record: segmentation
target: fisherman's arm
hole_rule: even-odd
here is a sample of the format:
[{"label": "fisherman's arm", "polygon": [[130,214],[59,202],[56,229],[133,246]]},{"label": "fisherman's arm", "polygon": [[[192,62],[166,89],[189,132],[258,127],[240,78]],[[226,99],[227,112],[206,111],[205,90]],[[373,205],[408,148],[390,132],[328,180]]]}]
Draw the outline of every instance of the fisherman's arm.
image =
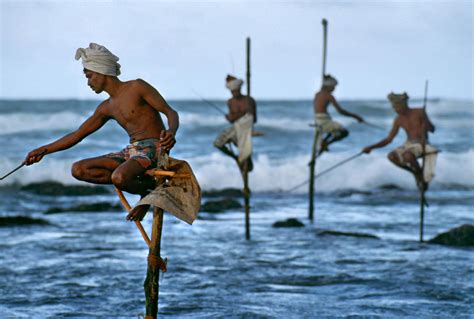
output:
[{"label": "fisherman's arm", "polygon": [[174,145],[176,143],[175,136],[179,127],[179,116],[177,112],[172,108],[168,104],[161,95],[156,89],[146,82],[142,80],[138,80],[139,88],[140,93],[144,100],[157,111],[164,114],[167,118],[168,126],[168,130],[162,132],[160,138],[161,145],[163,149],[169,151]]},{"label": "fisherman's arm", "polygon": [[398,122],[396,119],[393,124],[392,128],[387,137],[377,143],[368,146],[363,149],[362,152],[369,154],[373,149],[380,148],[390,144],[398,133],[400,127]]},{"label": "fisherman's arm", "polygon": [[330,101],[334,106],[339,113],[345,116],[347,116],[351,117],[355,119],[359,122],[361,123],[364,122],[364,119],[358,115],[347,111],[341,107],[334,97],[334,96],[331,95],[330,97]]},{"label": "fisherman's arm", "polygon": [[25,159],[25,164],[30,165],[41,160],[45,155],[64,150],[69,148],[75,145],[81,141],[86,137],[96,131],[106,123],[111,118],[106,114],[105,105],[108,101],[103,101],[95,111],[78,129],[51,143],[40,147],[28,153]]}]

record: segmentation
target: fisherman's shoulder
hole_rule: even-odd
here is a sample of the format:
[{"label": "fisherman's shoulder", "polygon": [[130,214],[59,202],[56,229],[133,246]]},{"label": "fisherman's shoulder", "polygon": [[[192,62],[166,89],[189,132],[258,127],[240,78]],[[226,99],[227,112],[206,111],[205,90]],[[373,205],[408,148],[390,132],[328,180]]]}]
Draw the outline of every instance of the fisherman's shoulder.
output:
[{"label": "fisherman's shoulder", "polygon": [[112,104],[110,100],[111,99],[106,99],[99,104],[96,109],[96,113],[102,114],[105,115],[110,115],[111,107],[112,107],[111,104]]}]

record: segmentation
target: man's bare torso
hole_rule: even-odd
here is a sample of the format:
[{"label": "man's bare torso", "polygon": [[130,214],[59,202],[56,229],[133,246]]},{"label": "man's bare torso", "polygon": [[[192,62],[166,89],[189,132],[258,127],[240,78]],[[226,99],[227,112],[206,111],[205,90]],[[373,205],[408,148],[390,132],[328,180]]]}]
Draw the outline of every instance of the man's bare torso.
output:
[{"label": "man's bare torso", "polygon": [[330,93],[323,91],[319,91],[316,95],[314,99],[314,112],[317,113],[327,113],[327,109],[331,101],[331,97],[332,97]]},{"label": "man's bare torso", "polygon": [[423,108],[410,108],[407,114],[398,116],[395,121],[397,125],[405,130],[407,136],[407,140],[412,141],[416,141],[420,142],[424,140],[431,125],[427,119],[424,112]]},{"label": "man's bare torso", "polygon": [[152,138],[159,139],[161,131],[164,130],[164,124],[158,112],[143,99],[140,93],[140,80],[124,81],[117,95],[104,101],[99,107],[104,107],[104,113],[113,119],[117,121],[119,125],[123,127],[130,137],[130,143],[141,140]]},{"label": "man's bare torso", "polygon": [[229,109],[229,113],[228,120],[233,123],[234,122],[243,116],[247,113],[251,113],[255,117],[255,102],[252,97],[245,96],[241,96],[240,98],[233,97],[227,101],[227,104]]}]

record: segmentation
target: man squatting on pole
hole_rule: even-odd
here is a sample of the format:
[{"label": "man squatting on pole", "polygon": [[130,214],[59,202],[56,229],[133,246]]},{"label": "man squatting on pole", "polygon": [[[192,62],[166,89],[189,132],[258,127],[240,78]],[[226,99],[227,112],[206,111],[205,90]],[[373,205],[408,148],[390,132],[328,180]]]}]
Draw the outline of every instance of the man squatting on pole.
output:
[{"label": "man squatting on pole", "polygon": [[[169,152],[176,142],[175,137],[179,124],[178,114],[167,103],[156,89],[142,79],[138,79],[123,82],[117,78],[120,73],[119,58],[103,46],[91,42],[88,48],[78,48],[75,57],[77,61],[82,58],[83,70],[88,85],[97,95],[104,91],[111,96],[101,103],[90,117],[75,131],[51,143],[33,150],[26,155],[25,164],[30,165],[40,161],[44,155],[64,150],[76,145],[86,137],[99,129],[108,121],[114,119],[127,132],[130,139],[130,144],[120,151],[92,158],[80,160],[72,165],[72,174],[76,179],[96,184],[113,184],[118,188],[133,194],[144,196],[156,186],[153,178],[145,175],[146,170],[164,165]],[[137,206],[126,216],[129,221],[142,220],[150,206]],[[168,121],[168,130],[166,130],[159,113],[165,114]]]},{"label": "man squatting on pole", "polygon": [[[251,139],[253,124],[257,122],[256,103],[252,97],[242,95],[241,88],[243,84],[243,80],[237,78],[229,74],[226,78],[226,88],[231,91],[232,97],[227,102],[229,113],[225,116],[228,121],[234,125],[225,129],[220,133],[214,142],[214,146],[227,155],[235,159],[241,168],[246,161],[250,172],[253,168],[251,157],[252,148]],[[238,157],[231,149],[230,143],[237,145],[239,152]]]},{"label": "man squatting on pole", "polygon": [[333,121],[330,115],[328,114],[327,109],[330,103],[333,105],[340,114],[354,118],[360,123],[364,122],[363,118],[358,115],[347,111],[342,108],[336,100],[332,93],[338,83],[336,79],[330,75],[324,75],[323,81],[321,89],[315,96],[314,101],[315,123],[317,127],[321,132],[326,134],[321,143],[321,148],[318,155],[325,151],[329,150],[328,146],[333,143],[347,137],[349,133],[340,123]]},{"label": "man squatting on pole", "polygon": [[[388,96],[393,108],[398,115],[395,119],[392,127],[387,137],[379,142],[364,148],[363,152],[369,154],[373,149],[383,147],[392,142],[401,127],[404,129],[408,138],[405,143],[388,154],[388,159],[397,166],[413,173],[417,183],[418,188],[424,192],[427,188],[429,182],[433,179],[437,155],[437,149],[428,144],[428,132],[434,133],[435,127],[430,120],[423,108],[410,108],[407,103],[409,98],[406,93],[400,94],[390,93]],[[423,157],[423,144],[425,144],[425,167],[423,173],[417,158]]]}]

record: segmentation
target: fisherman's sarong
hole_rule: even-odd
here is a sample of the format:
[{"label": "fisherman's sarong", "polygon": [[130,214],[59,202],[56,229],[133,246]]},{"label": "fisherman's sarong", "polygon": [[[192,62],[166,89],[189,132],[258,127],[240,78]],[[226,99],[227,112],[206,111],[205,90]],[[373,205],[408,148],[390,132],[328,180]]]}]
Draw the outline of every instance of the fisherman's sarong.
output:
[{"label": "fisherman's sarong", "polygon": [[[429,183],[434,177],[437,155],[438,150],[434,147],[426,143],[425,148],[426,157],[425,155],[425,164],[423,174],[424,180]],[[406,152],[410,152],[412,154],[417,158],[423,157],[423,148],[422,144],[418,141],[406,141],[403,145],[393,150],[397,156],[400,162],[404,162],[403,154]]]},{"label": "fisherman's sarong", "polygon": [[144,169],[148,169],[154,167],[159,167],[164,165],[167,156],[164,156],[161,151],[161,145],[159,139],[147,139],[143,140],[137,141],[127,146],[119,152],[115,152],[111,153],[105,155],[105,157],[113,159],[121,164],[130,159],[136,160]]},{"label": "fisherman's sarong", "polygon": [[342,134],[345,130],[345,129],[340,123],[333,121],[330,115],[326,113],[316,113],[315,116],[315,123],[317,127],[318,128],[324,133],[328,133],[333,135],[336,136]]},{"label": "fisherman's sarong", "polygon": [[252,151],[252,132],[254,120],[253,115],[247,113],[238,120],[234,122],[232,126],[223,130],[218,136],[214,142],[214,146],[218,148],[222,148],[225,144],[230,143],[234,143],[239,150],[239,162],[242,163],[251,155]]}]

